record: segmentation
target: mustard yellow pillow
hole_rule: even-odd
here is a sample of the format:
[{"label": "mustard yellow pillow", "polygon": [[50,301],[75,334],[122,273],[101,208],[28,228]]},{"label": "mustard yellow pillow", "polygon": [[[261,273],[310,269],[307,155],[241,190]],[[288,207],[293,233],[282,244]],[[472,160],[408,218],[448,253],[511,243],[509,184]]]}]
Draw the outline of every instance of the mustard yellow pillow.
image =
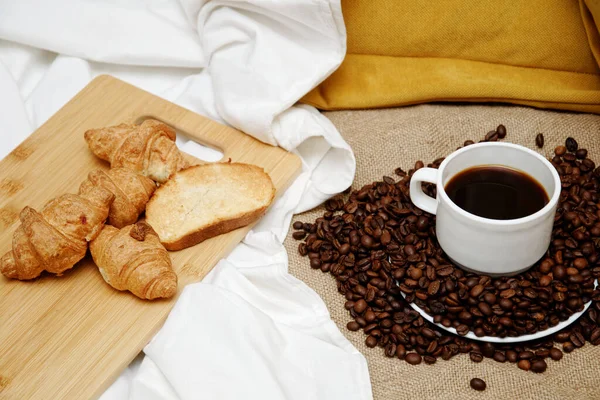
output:
[{"label": "mustard yellow pillow", "polygon": [[600,34],[600,0],[477,0],[448,0],[442,1],[420,0],[341,0],[346,25],[348,53],[340,68],[319,86],[304,97],[303,101],[326,110],[386,107],[438,101],[505,102],[548,108],[600,113]]}]

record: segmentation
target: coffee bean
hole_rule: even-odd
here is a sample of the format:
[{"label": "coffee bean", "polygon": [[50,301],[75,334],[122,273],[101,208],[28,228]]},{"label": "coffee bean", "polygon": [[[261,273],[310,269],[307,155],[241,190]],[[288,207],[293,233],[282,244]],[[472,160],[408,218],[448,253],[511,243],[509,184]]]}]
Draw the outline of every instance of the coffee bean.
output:
[{"label": "coffee bean", "polygon": [[539,282],[540,286],[545,287],[549,285],[552,281],[552,277],[549,275],[544,275],[539,278]]},{"label": "coffee bean", "polygon": [[306,237],[306,232],[302,231],[296,231],[295,233],[294,231],[292,235],[294,239],[299,240],[300,240]]},{"label": "coffee bean", "polygon": [[484,302],[482,302],[478,303],[478,305],[479,310],[485,315],[488,316],[492,315],[493,311],[489,304]]},{"label": "coffee bean", "polygon": [[534,353],[531,351],[523,351],[518,354],[519,359],[526,359],[530,360],[530,359],[534,358]]},{"label": "coffee bean", "polygon": [[493,305],[496,303],[497,298],[494,294],[490,292],[486,292],[484,295],[484,302],[485,300],[488,304]]},{"label": "coffee bean", "polygon": [[543,148],[544,142],[544,137],[542,133],[538,133],[536,136],[535,141],[537,147],[539,148]]},{"label": "coffee bean", "polygon": [[303,229],[303,223],[299,221],[297,221],[293,223],[293,227],[295,230],[299,230]]},{"label": "coffee bean", "polygon": [[408,275],[414,280],[418,280],[423,276],[423,272],[421,269],[414,267],[410,267],[408,271]]},{"label": "coffee bean", "polygon": [[[576,158],[575,154],[568,153],[563,156],[563,160],[569,162],[572,166]],[[567,173],[575,175],[579,175],[579,172],[581,171],[576,172],[575,168],[571,167],[570,173],[568,169],[567,168]]]},{"label": "coffee bean", "polygon": [[495,352],[495,347],[492,343],[486,342],[486,344],[485,342],[481,348],[481,351],[484,356],[488,358],[492,358]]},{"label": "coffee bean", "polygon": [[457,334],[461,336],[465,336],[469,331],[469,327],[468,326],[464,324],[461,324],[457,326],[456,329]]},{"label": "coffee bean", "polygon": [[531,299],[533,299],[537,298],[537,293],[534,289],[528,288],[526,288],[523,292],[523,294],[527,297]]},{"label": "coffee bean", "polygon": [[505,354],[499,351],[496,351],[493,356],[493,359],[498,362],[503,363],[506,361],[506,357]]},{"label": "coffee bean", "polygon": [[477,297],[482,293],[484,289],[483,285],[480,285],[478,284],[471,289],[470,293],[471,297],[477,298],[475,297]]},{"label": "coffee bean", "polygon": [[497,140],[498,136],[497,132],[494,130],[490,131],[485,135],[484,141],[493,141]]},{"label": "coffee bean", "polygon": [[[597,327],[591,332],[589,340],[591,344],[595,346],[600,344],[600,327]],[[597,318],[595,319],[591,318],[593,310],[593,308],[588,315],[592,321],[597,320]]]},{"label": "coffee bean", "polygon": [[473,378],[472,380],[471,378],[470,385],[472,389],[479,391],[484,391],[486,388],[486,382],[483,380],[479,378]]},{"label": "coffee bean", "polygon": [[355,321],[350,321],[352,322],[348,322],[347,327],[348,330],[352,331],[356,331],[360,329],[360,325]]},{"label": "coffee bean", "polygon": [[388,329],[391,328],[394,323],[393,323],[391,319],[383,319],[385,320],[381,321],[379,325],[384,329]]},{"label": "coffee bean", "polygon": [[549,357],[550,353],[550,350],[548,349],[539,349],[541,350],[536,350],[535,353],[536,358],[540,358],[543,359]]},{"label": "coffee bean", "polygon": [[373,246],[374,245],[374,241],[373,238],[367,235],[363,235],[360,239],[360,242],[364,247],[369,248]]},{"label": "coffee bean", "polygon": [[439,290],[440,288],[440,281],[436,280],[429,284],[428,289],[427,291],[430,296],[434,296]]},{"label": "coffee bean", "polygon": [[391,235],[388,230],[384,230],[380,238],[380,242],[384,245],[388,245],[391,241]]},{"label": "coffee bean", "polygon": [[466,140],[463,145],[464,147],[474,144],[474,141],[470,140]]},{"label": "coffee bean", "polygon": [[506,298],[502,298],[499,303],[500,306],[503,310],[507,311],[511,310],[513,306],[513,303],[510,299]]},{"label": "coffee bean", "polygon": [[550,349],[550,356],[553,360],[558,361],[562,359],[563,355],[562,351],[557,348],[552,347],[554,348]]},{"label": "coffee bean", "polygon": [[575,331],[569,336],[570,340],[576,348],[577,347],[582,347],[585,343],[585,339],[581,333],[577,331]]},{"label": "coffee bean", "polygon": [[375,289],[373,288],[369,288],[365,296],[365,301],[369,303],[374,301],[376,296]]},{"label": "coffee bean", "polygon": [[424,357],[423,355],[423,360],[426,364],[430,365],[435,364],[436,360],[437,360],[436,357],[429,355],[425,355]]},{"label": "coffee bean", "polygon": [[504,299],[508,299],[513,297],[514,295],[515,297],[516,291],[513,289],[507,289],[500,292],[500,297]]},{"label": "coffee bean", "polygon": [[518,359],[518,354],[516,351],[512,350],[508,350],[505,352],[506,358],[507,360],[512,363],[516,363]]},{"label": "coffee bean", "polygon": [[364,327],[364,331],[366,334],[370,334],[378,328],[378,324],[376,323],[371,323]]},{"label": "coffee bean", "polygon": [[472,351],[471,353],[470,351],[470,357],[471,361],[478,363],[482,361],[483,360],[483,356],[481,353]]},{"label": "coffee bean", "polygon": [[298,251],[301,256],[305,256],[308,254],[307,245],[304,243],[300,243],[298,247]]},{"label": "coffee bean", "polygon": [[374,336],[370,335],[366,338],[365,343],[365,345],[370,348],[372,348],[376,346],[377,344],[377,340]]},{"label": "coffee bean", "polygon": [[580,270],[585,268],[588,267],[588,263],[586,259],[582,257],[578,257],[580,258],[576,258],[573,262],[574,267]]},{"label": "coffee bean", "polygon": [[396,355],[399,359],[403,360],[406,356],[406,350],[404,345],[402,344],[398,344],[396,348]]},{"label": "coffee bean", "polygon": [[448,265],[441,265],[437,268],[436,269],[436,274],[440,276],[441,277],[445,277],[450,275],[454,272],[454,268],[452,266]]},{"label": "coffee bean", "polygon": [[578,274],[573,274],[575,275],[569,275],[567,280],[568,280],[569,283],[578,284],[582,283],[584,281],[584,277],[582,275]]},{"label": "coffee bean", "polygon": [[430,339],[434,339],[437,337],[435,333],[432,329],[427,328],[423,328],[421,331],[421,334],[426,338],[432,340]]},{"label": "coffee bean", "polygon": [[519,368],[525,371],[529,371],[531,367],[531,364],[529,360],[523,359],[517,363],[518,368]]},{"label": "coffee bean", "polygon": [[422,359],[421,355],[417,353],[410,353],[405,356],[405,360],[410,364],[412,365],[416,365],[421,363]]},{"label": "coffee bean", "polygon": [[581,160],[585,159],[587,156],[588,151],[585,149],[581,148],[576,151],[576,158],[580,159]]},{"label": "coffee bean", "polygon": [[554,152],[558,157],[562,156],[566,153],[567,149],[565,146],[560,145],[556,147]]},{"label": "coffee bean", "polygon": [[364,299],[360,299],[355,303],[353,308],[357,313],[361,314],[365,311],[368,306],[366,301]]},{"label": "coffee bean", "polygon": [[364,319],[369,323],[371,323],[377,319],[377,317],[373,311],[371,310],[367,310],[364,314]]},{"label": "coffee bean", "polygon": [[498,133],[498,138],[502,139],[505,138],[507,133],[506,128],[504,125],[500,124],[496,129],[497,135]]},{"label": "coffee bean", "polygon": [[345,243],[341,245],[339,249],[339,253],[342,255],[345,255],[349,253],[351,248],[350,244],[346,243]]},{"label": "coffee bean", "polygon": [[567,274],[566,272],[566,268],[562,265],[556,265],[553,269],[553,274],[555,279],[557,279],[561,280],[565,278]]},{"label": "coffee bean", "polygon": [[547,363],[543,360],[535,360],[531,362],[531,371],[535,372],[536,373],[542,373],[545,371],[547,367]]},{"label": "coffee bean", "polygon": [[396,344],[392,343],[388,343],[385,348],[385,355],[388,357],[392,357],[396,355]]},{"label": "coffee bean", "polygon": [[315,269],[320,268],[321,264],[321,260],[318,258],[312,258],[310,262],[310,266]]},{"label": "coffee bean", "polygon": [[570,137],[568,137],[565,142],[566,147],[569,152],[573,152],[577,151],[578,147],[578,143],[577,142],[574,138]]},{"label": "coffee bean", "polygon": [[572,352],[575,348],[575,345],[572,343],[567,341],[563,343],[563,352],[568,353]]}]

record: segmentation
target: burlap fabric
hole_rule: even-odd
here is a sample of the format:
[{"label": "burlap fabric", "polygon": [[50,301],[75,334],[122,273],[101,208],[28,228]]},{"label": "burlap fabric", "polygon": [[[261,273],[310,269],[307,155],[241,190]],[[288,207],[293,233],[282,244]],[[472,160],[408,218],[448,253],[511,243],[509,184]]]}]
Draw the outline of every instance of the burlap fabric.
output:
[{"label": "burlap fabric", "polygon": [[[530,108],[511,106],[453,105],[420,105],[406,108],[379,110],[330,112],[325,114],[335,125],[354,150],[357,161],[357,171],[353,189],[381,178],[385,175],[393,176],[393,170],[399,166],[407,170],[418,160],[429,162],[438,157],[449,154],[467,139],[479,140],[487,132],[502,123],[508,128],[506,140],[535,149],[535,135],[540,132],[544,133],[545,145],[541,152],[547,156],[569,136],[576,138],[580,145],[588,149],[591,158],[600,164],[600,116],[536,110]],[[289,256],[290,272],[305,282],[320,295],[328,307],[332,317],[342,332],[365,356],[368,361],[374,399],[600,399],[600,346],[595,347],[587,343],[584,347],[564,356],[560,362],[548,361],[548,370],[541,375],[523,371],[509,363],[501,364],[488,359],[477,364],[470,361],[468,354],[460,355],[448,361],[440,359],[433,365],[412,366],[395,358],[386,358],[381,348],[368,349],[364,343],[366,336],[361,332],[349,332],[345,326],[352,319],[343,307],[345,299],[337,290],[333,276],[309,268],[308,259],[299,256],[297,252],[298,241],[291,239],[291,231],[285,242]],[[312,222],[325,211],[320,207],[312,211],[294,217],[294,221]],[[486,392],[476,392],[469,387],[470,378],[480,377],[487,382]]]}]

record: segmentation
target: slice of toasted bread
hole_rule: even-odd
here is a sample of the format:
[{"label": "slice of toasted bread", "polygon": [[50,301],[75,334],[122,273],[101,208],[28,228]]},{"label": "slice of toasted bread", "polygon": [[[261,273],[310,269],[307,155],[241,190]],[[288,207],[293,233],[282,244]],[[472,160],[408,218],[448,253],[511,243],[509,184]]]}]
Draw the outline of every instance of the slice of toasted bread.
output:
[{"label": "slice of toasted bread", "polygon": [[254,165],[238,163],[215,163],[195,166],[178,172],[155,192],[146,209],[146,220],[158,234],[161,241],[168,250],[179,250],[192,246],[210,238],[250,224],[262,216],[273,200],[275,189],[269,176],[261,168]]}]

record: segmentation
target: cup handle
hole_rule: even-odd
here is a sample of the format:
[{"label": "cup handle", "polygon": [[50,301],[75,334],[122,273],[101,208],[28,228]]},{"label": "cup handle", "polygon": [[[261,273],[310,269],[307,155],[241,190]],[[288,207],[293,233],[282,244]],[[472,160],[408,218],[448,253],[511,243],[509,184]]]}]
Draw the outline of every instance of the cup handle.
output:
[{"label": "cup handle", "polygon": [[421,184],[423,182],[436,184],[437,182],[438,170],[433,168],[421,168],[414,173],[410,182],[410,198],[414,205],[427,212],[434,215],[436,214],[438,204],[436,199],[425,194],[422,189]]}]

